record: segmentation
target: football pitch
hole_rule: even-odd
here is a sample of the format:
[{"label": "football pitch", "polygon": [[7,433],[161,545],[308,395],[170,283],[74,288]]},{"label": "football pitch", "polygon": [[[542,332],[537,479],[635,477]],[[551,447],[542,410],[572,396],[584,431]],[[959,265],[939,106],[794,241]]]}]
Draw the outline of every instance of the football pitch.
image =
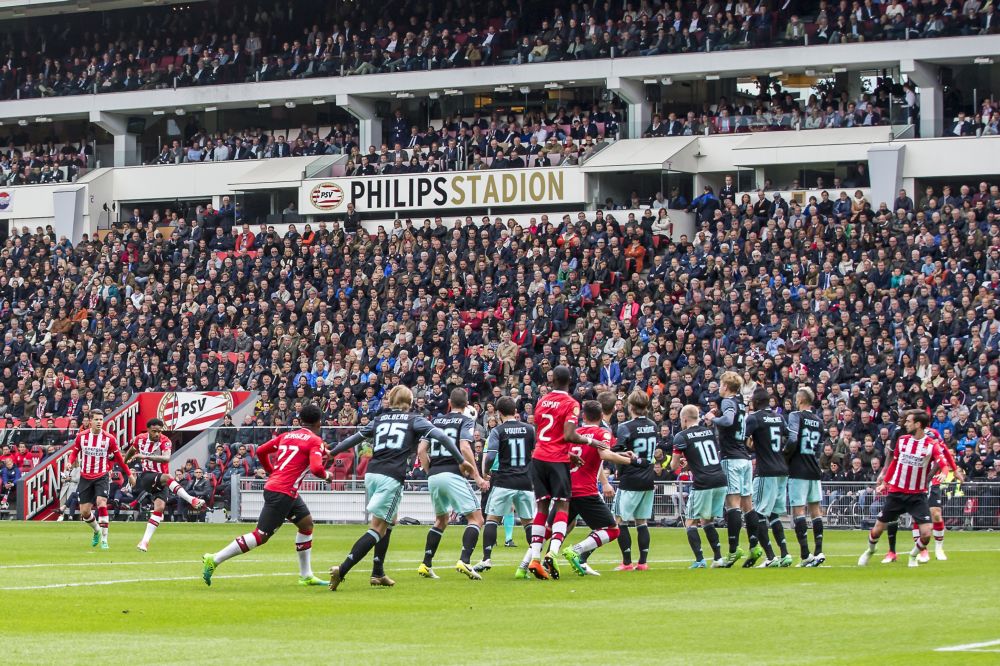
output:
[{"label": "football pitch", "polygon": [[[145,523],[112,523],[110,552],[90,548],[91,531],[79,523],[0,523],[0,602],[3,608],[3,662],[18,664],[90,664],[111,659],[132,665],[183,662],[195,664],[411,663],[418,664],[611,664],[996,663],[1000,658],[1000,630],[997,626],[995,574],[1000,536],[989,533],[947,533],[948,560],[909,570],[904,562],[879,565],[886,540],[867,569],[854,566],[866,542],[864,531],[826,531],[827,565],[819,569],[685,570],[691,558],[683,530],[653,529],[649,572],[612,572],[621,552],[613,543],[590,560],[603,576],[578,578],[565,566],[560,581],[515,580],[512,573],[524,550],[523,531],[514,532],[518,548],[497,547],[486,580],[473,583],[454,571],[462,528],[453,526],[447,531],[434,564],[441,580],[420,579],[414,571],[421,558],[427,527],[397,527],[385,567],[398,584],[392,589],[369,588],[370,560],[356,567],[338,592],[298,586],[293,526],[286,525],[265,545],[218,567],[211,589],[201,579],[201,554],[217,550],[251,526],[236,524],[162,524],[147,554],[134,549]],[[364,526],[318,526],[314,536],[313,563],[317,576],[341,561]],[[570,536],[570,543],[586,535],[580,528]],[[900,550],[911,540],[900,532]]]}]

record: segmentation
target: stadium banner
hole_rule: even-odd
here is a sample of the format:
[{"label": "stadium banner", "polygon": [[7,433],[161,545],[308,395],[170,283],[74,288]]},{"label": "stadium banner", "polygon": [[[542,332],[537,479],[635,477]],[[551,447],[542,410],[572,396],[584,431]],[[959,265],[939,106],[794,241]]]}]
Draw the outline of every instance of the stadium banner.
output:
[{"label": "stadium banner", "polygon": [[[207,392],[147,392],[132,394],[125,404],[107,416],[105,429],[117,437],[123,450],[135,436],[145,431],[145,423],[151,418],[162,418],[166,431],[202,431],[220,421],[233,408],[242,404],[254,394],[246,391]],[[45,520],[55,518],[58,513],[58,500],[64,472],[68,470],[72,441],[41,464],[22,476],[17,489],[17,516],[23,520]]]},{"label": "stadium banner", "polygon": [[585,202],[585,174],[575,169],[541,169],[493,170],[304,180],[299,193],[299,213],[312,215],[346,213],[348,203],[353,203],[357,212],[384,212],[431,209],[440,210],[486,207],[495,208],[537,205],[580,204]]}]

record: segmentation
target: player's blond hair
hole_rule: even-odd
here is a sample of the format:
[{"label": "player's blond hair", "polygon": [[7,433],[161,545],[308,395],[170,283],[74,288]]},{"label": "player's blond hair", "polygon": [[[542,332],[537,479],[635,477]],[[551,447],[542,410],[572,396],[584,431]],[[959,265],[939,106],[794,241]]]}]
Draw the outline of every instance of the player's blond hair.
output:
[{"label": "player's blond hair", "polygon": [[411,390],[407,387],[401,384],[390,389],[386,397],[387,404],[390,409],[397,409],[404,410],[409,409],[413,401],[413,395]]},{"label": "player's blond hair", "polygon": [[811,389],[807,387],[801,387],[796,394],[796,401],[804,403],[810,407],[814,405],[815,395]]},{"label": "player's blond hair", "polygon": [[628,398],[628,403],[630,407],[636,414],[643,415],[647,413],[650,403],[648,395],[643,391],[638,389],[634,389]]},{"label": "player's blond hair", "polygon": [[742,390],[743,384],[743,379],[741,375],[732,371],[726,371],[721,377],[721,383],[732,393],[738,393]]}]

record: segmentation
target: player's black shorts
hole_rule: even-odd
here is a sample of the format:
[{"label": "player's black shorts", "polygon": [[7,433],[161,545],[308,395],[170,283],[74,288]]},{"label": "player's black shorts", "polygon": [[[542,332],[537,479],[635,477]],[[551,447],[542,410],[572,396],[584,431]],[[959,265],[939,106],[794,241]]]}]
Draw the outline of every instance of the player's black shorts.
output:
[{"label": "player's black shorts", "polygon": [[940,485],[936,484],[931,486],[928,495],[928,504],[930,508],[936,508],[940,509],[944,506],[944,501],[942,489]]},{"label": "player's black shorts", "polygon": [[599,494],[584,497],[572,498],[570,502],[569,510],[570,522],[575,521],[578,517],[583,519],[587,526],[593,530],[608,528],[616,526],[616,521],[605,501]]},{"label": "player's black shorts", "polygon": [[899,493],[889,493],[878,519],[884,523],[890,523],[895,521],[904,513],[911,516],[915,524],[926,524],[931,522],[927,495],[922,493],[913,494]]},{"label": "player's black shorts", "polygon": [[78,487],[78,498],[80,504],[94,504],[98,497],[102,497],[108,500],[110,489],[110,480],[107,474],[97,479],[88,479],[81,477]]},{"label": "player's black shorts", "polygon": [[548,499],[559,500],[569,500],[571,493],[570,468],[569,463],[557,463],[533,459],[531,463],[531,479],[536,500],[544,500]]},{"label": "player's black shorts", "polygon": [[138,476],[136,487],[132,490],[137,497],[143,493],[147,493],[154,499],[159,499],[166,502],[168,498],[168,492],[167,488],[160,485],[161,473],[157,472],[145,471]]},{"label": "player's black shorts", "polygon": [[286,520],[296,523],[305,517],[310,515],[310,511],[301,497],[292,497],[285,494],[265,489],[263,494],[264,504],[257,522],[257,530],[268,538],[274,534]]}]

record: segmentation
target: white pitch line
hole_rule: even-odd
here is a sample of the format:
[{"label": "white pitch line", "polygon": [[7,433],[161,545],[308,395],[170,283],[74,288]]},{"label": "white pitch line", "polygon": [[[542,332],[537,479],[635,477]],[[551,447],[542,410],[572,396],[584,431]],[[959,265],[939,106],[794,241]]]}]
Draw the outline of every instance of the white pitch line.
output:
[{"label": "white pitch line", "polygon": [[[187,580],[201,580],[200,576],[182,576],[175,577],[141,578],[62,583],[28,586],[0,587],[0,591],[12,591],[39,590],[102,585],[130,584],[135,583],[180,581]],[[256,574],[240,574],[215,576],[212,580],[221,579],[230,579],[294,575],[290,573],[258,573]]]},{"label": "white pitch line", "polygon": [[936,652],[1000,652],[1000,650],[982,650],[978,648],[982,648],[1000,645],[1000,639],[976,643],[971,643],[953,646],[941,647],[935,649]]},{"label": "white pitch line", "polygon": [[[111,566],[115,567],[122,566],[151,565],[180,564],[193,564],[199,560],[189,559],[187,560],[157,561],[135,561],[113,562],[89,562],[67,563],[40,563],[13,565],[0,565],[0,570],[17,569],[26,569],[56,567],[90,567]],[[271,562],[271,560],[249,559],[244,559],[240,562]]]}]

